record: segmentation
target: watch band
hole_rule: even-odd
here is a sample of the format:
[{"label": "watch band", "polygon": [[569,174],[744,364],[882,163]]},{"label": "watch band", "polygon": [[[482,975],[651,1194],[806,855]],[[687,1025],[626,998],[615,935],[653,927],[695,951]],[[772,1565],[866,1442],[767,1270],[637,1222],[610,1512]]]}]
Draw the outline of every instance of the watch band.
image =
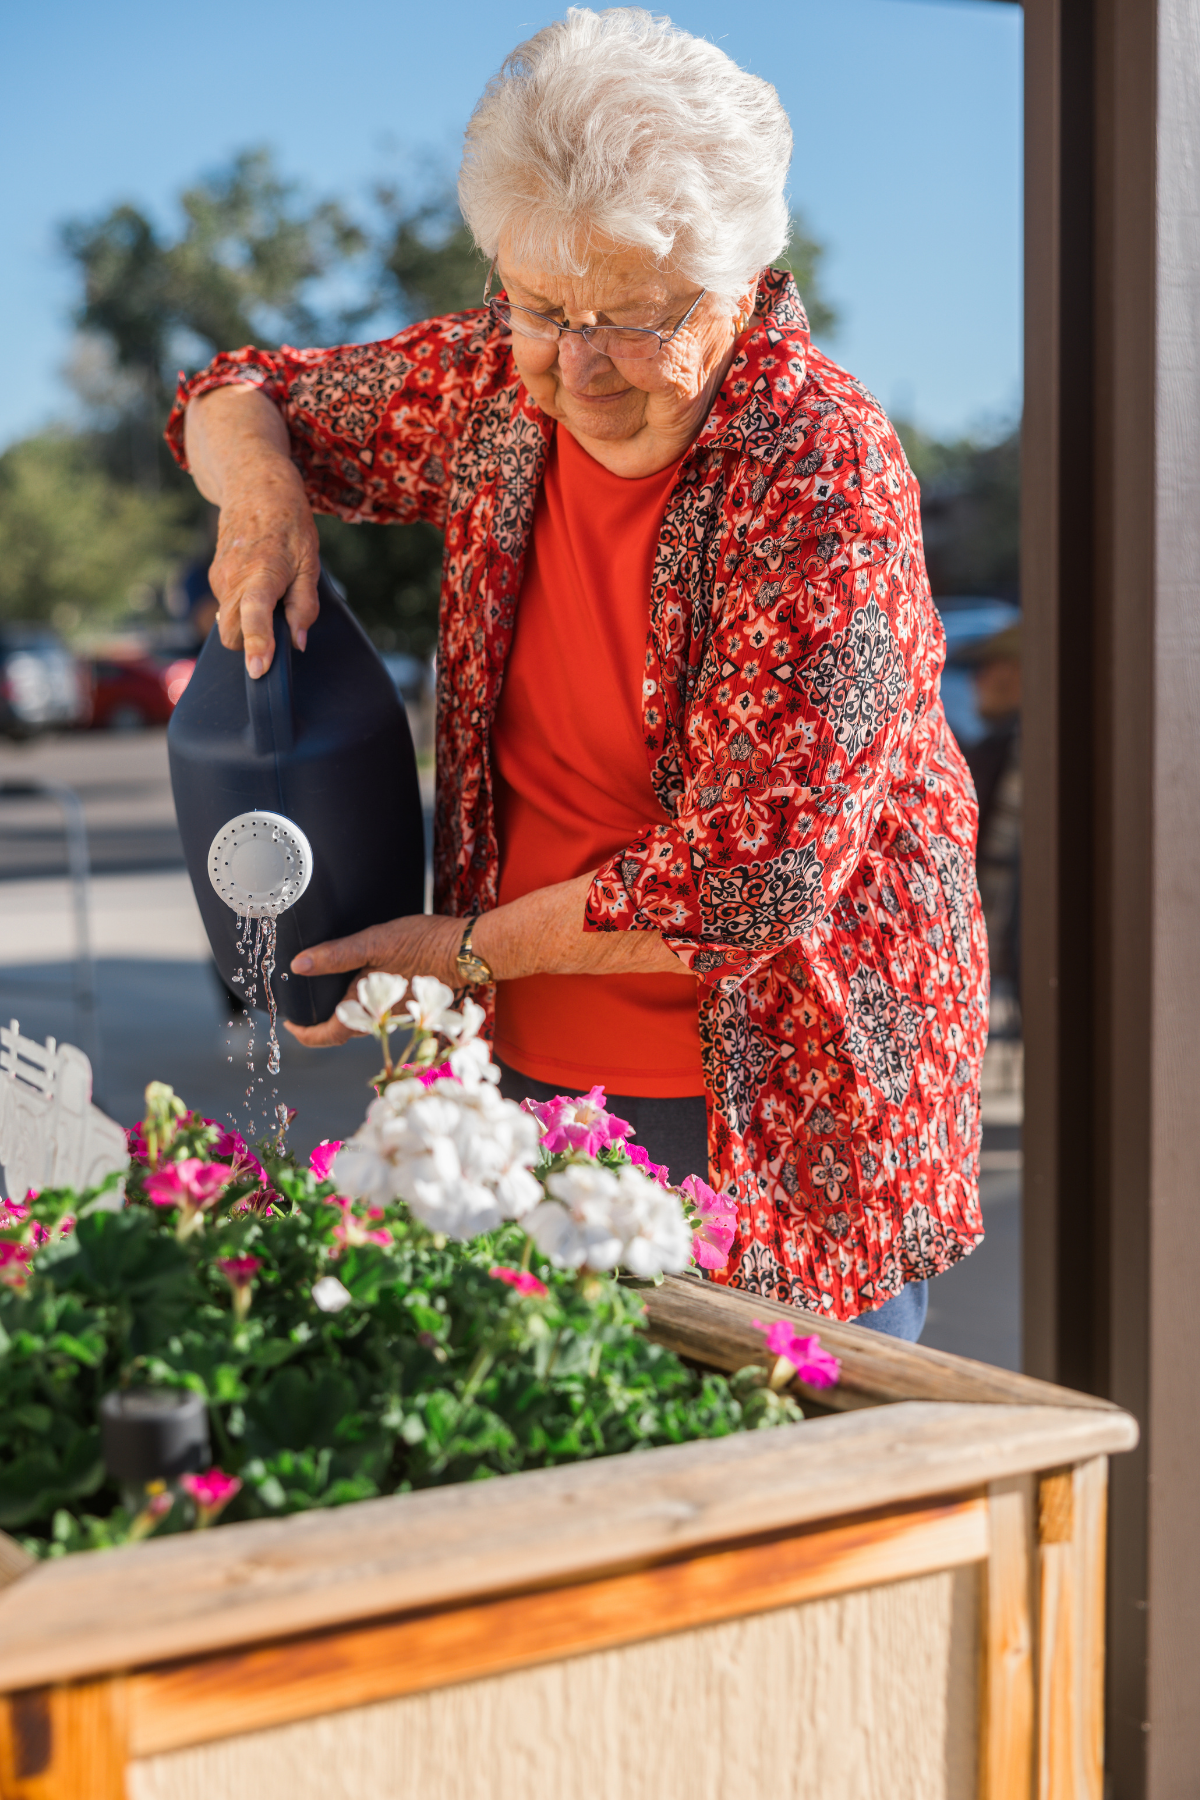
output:
[{"label": "watch band", "polygon": [[462,986],[472,986],[494,981],[493,973],[487,961],[472,948],[471,940],[474,927],[480,915],[475,912],[467,922],[456,958],[456,969]]}]

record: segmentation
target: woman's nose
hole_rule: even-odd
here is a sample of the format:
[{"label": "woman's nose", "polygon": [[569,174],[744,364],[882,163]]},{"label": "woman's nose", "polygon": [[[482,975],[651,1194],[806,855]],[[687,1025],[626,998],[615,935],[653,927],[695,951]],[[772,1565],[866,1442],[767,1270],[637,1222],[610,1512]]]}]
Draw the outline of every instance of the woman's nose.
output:
[{"label": "woman's nose", "polygon": [[558,356],[562,381],[569,391],[583,392],[597,376],[608,372],[613,366],[609,358],[596,351],[586,339],[576,334],[564,334],[558,340]]}]

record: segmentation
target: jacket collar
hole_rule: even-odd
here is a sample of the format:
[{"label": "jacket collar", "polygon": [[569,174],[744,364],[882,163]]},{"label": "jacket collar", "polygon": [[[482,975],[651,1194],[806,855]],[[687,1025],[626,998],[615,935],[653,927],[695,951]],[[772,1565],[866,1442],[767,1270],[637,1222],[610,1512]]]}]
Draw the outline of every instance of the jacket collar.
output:
[{"label": "jacket collar", "polygon": [[791,273],[767,268],[759,279],[756,301],[757,324],[745,336],[693,447],[707,449],[732,449],[766,458],[778,452],[780,431],[805,382],[810,344],[809,322]]}]

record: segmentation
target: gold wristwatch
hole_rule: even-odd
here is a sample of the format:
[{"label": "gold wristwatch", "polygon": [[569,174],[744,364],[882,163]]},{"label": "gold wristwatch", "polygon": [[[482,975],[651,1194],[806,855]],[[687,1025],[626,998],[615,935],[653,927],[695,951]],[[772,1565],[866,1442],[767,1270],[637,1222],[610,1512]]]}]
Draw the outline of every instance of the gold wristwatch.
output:
[{"label": "gold wristwatch", "polygon": [[456,968],[461,986],[467,987],[491,982],[495,979],[488,962],[471,947],[472,934],[479,917],[477,912],[468,920],[456,958]]}]

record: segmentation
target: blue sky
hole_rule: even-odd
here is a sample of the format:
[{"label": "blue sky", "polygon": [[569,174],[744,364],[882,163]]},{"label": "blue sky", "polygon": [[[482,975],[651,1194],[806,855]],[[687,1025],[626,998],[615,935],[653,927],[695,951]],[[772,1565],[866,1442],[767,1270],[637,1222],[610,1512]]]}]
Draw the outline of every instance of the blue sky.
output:
[{"label": "blue sky", "polygon": [[[0,287],[0,333],[8,349],[0,395],[0,446],[68,409],[59,373],[69,351],[73,281],[56,248],[56,223],[130,198],[167,222],[178,188],[248,144],[269,143],[286,172],[322,192],[365,201],[373,182],[399,178],[427,146],[450,161],[472,104],[509,49],[560,11],[521,0],[459,0],[452,7],[412,0],[190,0],[42,0],[5,10],[0,33],[0,231],[6,263]],[[894,410],[941,434],[985,427],[1015,415],[1020,389],[1021,20],[1019,7],[1000,0],[788,0],[777,8],[731,6],[727,0],[679,0],[664,11],[776,84],[797,138],[791,185],[794,202],[828,248],[824,282],[844,321],[831,350]]]}]

